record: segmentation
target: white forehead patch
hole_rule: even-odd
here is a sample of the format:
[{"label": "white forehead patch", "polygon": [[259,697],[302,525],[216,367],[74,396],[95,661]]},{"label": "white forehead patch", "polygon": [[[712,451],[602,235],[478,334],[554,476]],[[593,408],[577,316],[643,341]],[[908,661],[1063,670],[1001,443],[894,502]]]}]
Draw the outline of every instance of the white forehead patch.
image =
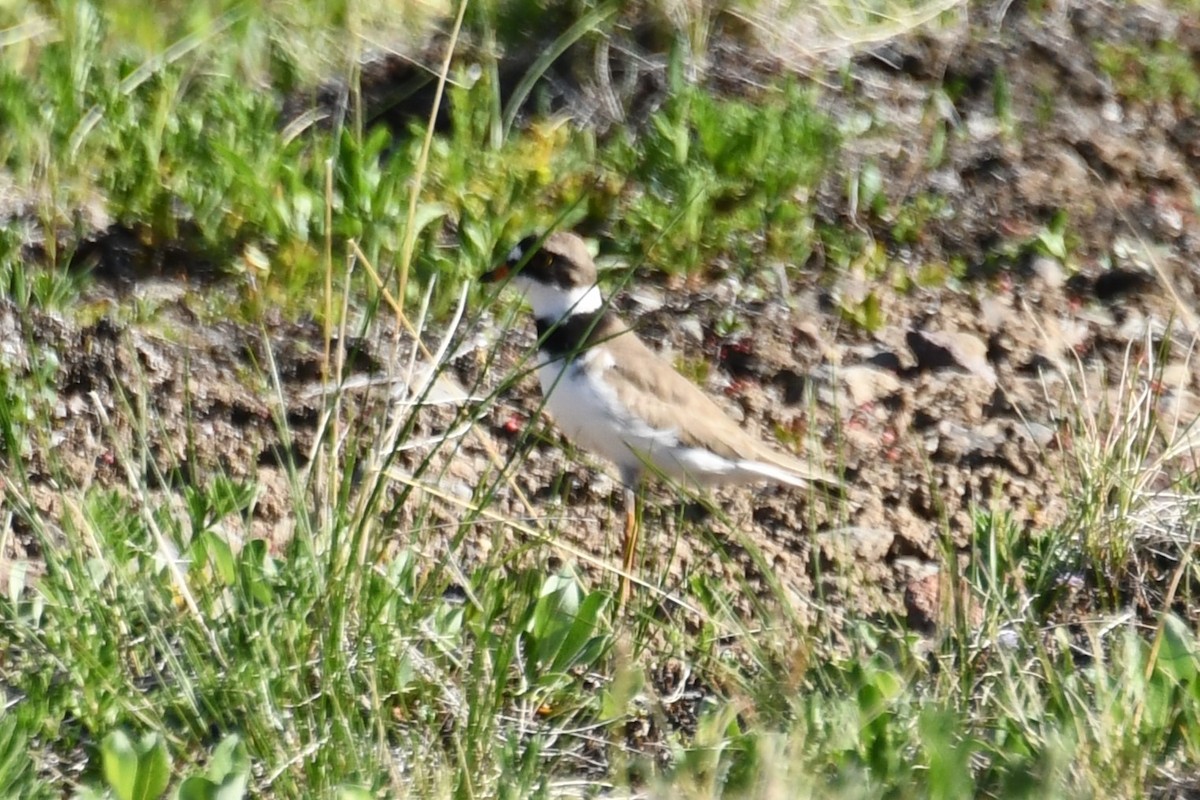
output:
[{"label": "white forehead patch", "polygon": [[507,260],[510,263],[515,263],[520,261],[524,254],[524,252],[519,243],[518,245],[514,246],[508,255]]}]

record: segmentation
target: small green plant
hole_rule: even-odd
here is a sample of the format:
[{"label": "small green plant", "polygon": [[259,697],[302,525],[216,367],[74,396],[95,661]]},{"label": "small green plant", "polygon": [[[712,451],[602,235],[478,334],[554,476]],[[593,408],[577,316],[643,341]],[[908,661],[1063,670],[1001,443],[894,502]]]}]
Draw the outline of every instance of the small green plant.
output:
[{"label": "small green plant", "polygon": [[784,85],[758,103],[722,99],[686,87],[652,118],[649,135],[636,145],[619,144],[604,156],[607,168],[648,188],[637,195],[622,217],[621,238],[643,242],[641,255],[648,264],[670,274],[698,272],[720,254],[747,266],[760,249],[759,240],[770,245],[766,255],[794,262],[805,262],[812,247],[813,227],[806,199],[837,147],[832,124],[814,109],[811,98],[797,87]]},{"label": "small green plant", "polygon": [[1060,209],[1053,215],[1051,219],[1036,235],[1034,245],[1037,250],[1062,262],[1067,260],[1069,251],[1067,222],[1068,218],[1066,212]]},{"label": "small green plant", "polygon": [[879,293],[872,290],[867,292],[861,299],[853,303],[844,302],[840,303],[839,308],[843,320],[866,331],[873,332],[881,330],[886,323],[886,316]]},{"label": "small green plant", "polygon": [[897,243],[913,245],[919,243],[924,237],[925,226],[932,220],[937,220],[948,214],[947,202],[943,196],[929,193],[922,193],[900,206],[895,212],[891,225],[891,236]]},{"label": "small green plant", "polygon": [[34,761],[31,757],[29,749],[30,743],[28,734],[17,715],[9,713],[0,722],[0,795],[7,797],[50,798],[53,793],[36,774]]},{"label": "small green plant", "polygon": [[193,775],[184,779],[179,786],[177,800],[241,800],[246,796],[250,777],[250,763],[245,745],[237,734],[226,737],[217,745],[201,775]]},{"label": "small green plant", "polygon": [[674,366],[677,370],[694,383],[700,385],[704,385],[708,378],[711,367],[710,362],[705,358],[701,357],[691,358],[680,357],[676,359]]},{"label": "small green plant", "polygon": [[1099,68],[1113,80],[1119,93],[1128,100],[1146,103],[1170,103],[1194,110],[1200,102],[1200,80],[1189,52],[1173,39],[1164,38],[1149,48],[1133,43],[1097,42],[1094,47]]},{"label": "small green plant", "polygon": [[117,730],[106,736],[101,745],[101,752],[104,780],[118,800],[153,800],[161,796],[169,785],[171,765],[165,742],[157,733],[149,733],[135,741],[123,731]]},{"label": "small green plant", "polygon": [[527,611],[521,646],[524,655],[525,675],[529,688],[552,694],[561,689],[564,681],[573,682],[579,670],[595,668],[610,644],[603,622],[603,612],[609,601],[608,594],[598,591],[585,593],[574,576],[568,574],[547,578],[536,601]]}]

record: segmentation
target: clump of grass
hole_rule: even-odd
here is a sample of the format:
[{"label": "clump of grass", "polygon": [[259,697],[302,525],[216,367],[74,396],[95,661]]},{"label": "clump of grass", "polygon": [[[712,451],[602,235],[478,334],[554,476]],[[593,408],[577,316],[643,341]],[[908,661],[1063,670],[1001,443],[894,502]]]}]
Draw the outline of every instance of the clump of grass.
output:
[{"label": "clump of grass", "polygon": [[640,189],[621,215],[620,237],[644,242],[643,262],[669,274],[692,273],[705,269],[720,256],[747,269],[757,254],[796,263],[805,263],[813,244],[812,210],[806,201],[835,151],[836,139],[831,122],[814,108],[812,97],[797,87],[785,85],[755,103],[715,98],[703,91],[681,87],[665,107],[652,118],[649,132],[635,144],[619,145],[609,156],[612,170],[627,176]]},{"label": "clump of grass", "polygon": [[[1169,337],[1157,344],[1150,339],[1127,348],[1115,389],[1095,398],[1082,393],[1096,391],[1086,383],[1068,384],[1071,405],[1090,410],[1074,416],[1068,434],[1080,488],[1075,525],[1081,539],[1082,551],[1097,587],[1117,601],[1154,602],[1144,593],[1156,586],[1155,600],[1174,594],[1162,584],[1188,576],[1187,586],[1193,582],[1188,530],[1196,519],[1195,474],[1178,471],[1187,461],[1194,423],[1162,412],[1170,407],[1169,399],[1181,388],[1163,386],[1164,365],[1180,350]],[[1161,569],[1171,563],[1166,575]]]}]

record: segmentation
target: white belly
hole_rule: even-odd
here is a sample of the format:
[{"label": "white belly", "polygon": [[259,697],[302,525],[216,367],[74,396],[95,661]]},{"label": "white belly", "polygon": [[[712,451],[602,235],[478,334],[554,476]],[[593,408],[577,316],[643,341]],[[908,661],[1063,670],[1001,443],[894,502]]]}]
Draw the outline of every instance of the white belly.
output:
[{"label": "white belly", "polygon": [[621,472],[623,479],[629,479],[646,469],[646,464],[672,478],[692,480],[701,483],[719,483],[736,469],[736,463],[705,450],[680,446],[675,429],[656,429],[633,416],[604,377],[611,365],[611,357],[602,349],[592,349],[566,365],[559,361],[543,364],[537,370],[547,408],[559,428],[572,442],[613,462]]}]

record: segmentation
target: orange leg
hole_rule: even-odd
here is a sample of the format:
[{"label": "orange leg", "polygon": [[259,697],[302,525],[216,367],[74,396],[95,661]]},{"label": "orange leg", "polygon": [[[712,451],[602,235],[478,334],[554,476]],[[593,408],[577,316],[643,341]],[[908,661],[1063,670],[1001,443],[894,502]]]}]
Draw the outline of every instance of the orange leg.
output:
[{"label": "orange leg", "polygon": [[623,570],[621,577],[619,593],[619,607],[624,607],[629,597],[631,587],[629,577],[633,575],[636,559],[636,545],[639,532],[636,511],[636,492],[628,487],[625,491],[625,502],[626,520],[622,544]]}]

